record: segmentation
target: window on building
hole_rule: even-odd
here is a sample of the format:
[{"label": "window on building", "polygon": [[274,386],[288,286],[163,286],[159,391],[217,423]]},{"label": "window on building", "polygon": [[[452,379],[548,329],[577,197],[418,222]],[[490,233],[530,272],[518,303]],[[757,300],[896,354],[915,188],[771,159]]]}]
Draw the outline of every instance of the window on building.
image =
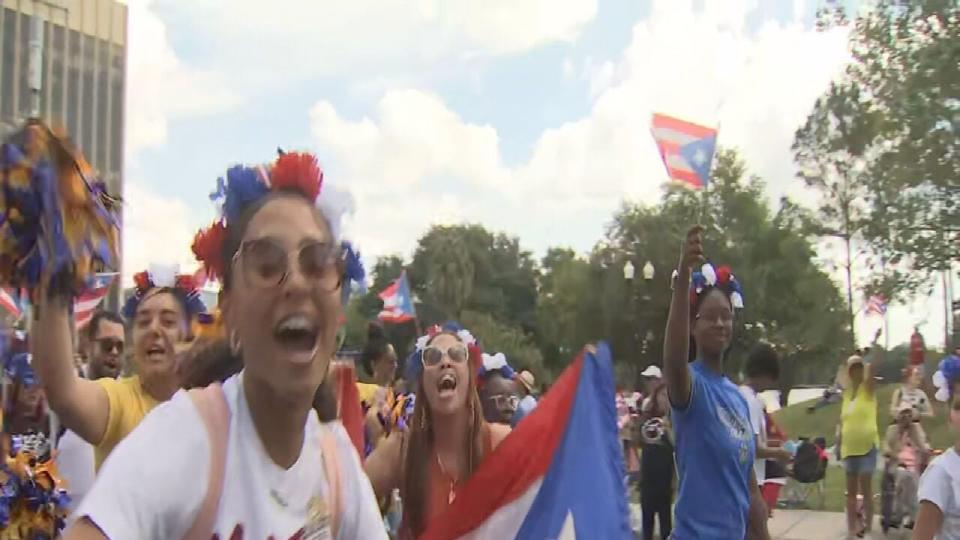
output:
[{"label": "window on building", "polygon": [[50,102],[51,119],[55,125],[63,126],[65,122],[64,107],[63,103],[65,86],[64,67],[64,60],[66,56],[66,43],[64,26],[53,25],[51,40],[52,45],[49,54],[52,68],[50,74]]},{"label": "window on building", "polygon": [[83,49],[82,53],[83,61],[82,71],[81,112],[82,121],[81,126],[82,135],[80,136],[81,148],[86,155],[93,159],[93,152],[96,144],[94,128],[97,122],[95,107],[95,95],[96,91],[94,74],[96,67],[94,61],[95,38],[88,36],[83,36]]},{"label": "window on building", "polygon": [[13,59],[15,52],[16,25],[17,15],[13,10],[4,8],[2,26],[2,49],[0,59],[0,97],[0,118],[11,121],[13,117],[13,100],[15,76]]},{"label": "window on building", "polygon": [[107,128],[109,121],[108,99],[109,95],[109,66],[110,48],[109,43],[99,39],[98,60],[96,67],[97,92],[96,97],[97,106],[96,119],[96,164],[99,170],[106,170],[107,166],[109,142]]},{"label": "window on building", "polygon": [[75,141],[79,141],[80,136],[79,129],[79,121],[80,117],[79,110],[80,76],[79,64],[81,43],[79,31],[70,30],[68,35],[67,68],[67,84],[66,88],[67,98],[66,110],[67,128],[70,135]]},{"label": "window on building", "polygon": [[31,107],[33,94],[30,88],[28,75],[30,51],[29,45],[30,35],[30,17],[25,14],[20,14],[20,30],[19,28],[20,58],[19,73],[18,77],[20,81],[20,89],[18,105],[20,117],[27,117],[31,112]]}]

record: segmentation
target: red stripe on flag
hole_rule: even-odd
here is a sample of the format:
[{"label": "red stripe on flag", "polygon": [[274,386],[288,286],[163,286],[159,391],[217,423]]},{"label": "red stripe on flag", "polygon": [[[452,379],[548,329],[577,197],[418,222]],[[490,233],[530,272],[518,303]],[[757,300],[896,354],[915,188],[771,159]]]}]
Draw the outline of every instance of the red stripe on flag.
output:
[{"label": "red stripe on flag", "polygon": [[565,432],[580,379],[585,353],[581,353],[563,373],[536,407],[490,455],[485,457],[479,468],[458,493],[457,497],[448,509],[430,524],[419,540],[450,540],[458,538],[476,529],[496,511],[519,498],[536,481],[546,474]]},{"label": "red stripe on flag", "polygon": [[697,124],[659,113],[654,113],[652,124],[654,128],[661,128],[670,129],[688,134],[696,138],[704,138],[716,134],[716,129]]},{"label": "red stripe on flag", "polygon": [[20,309],[13,297],[13,294],[7,289],[0,289],[0,306],[16,317],[20,317],[21,313]]}]

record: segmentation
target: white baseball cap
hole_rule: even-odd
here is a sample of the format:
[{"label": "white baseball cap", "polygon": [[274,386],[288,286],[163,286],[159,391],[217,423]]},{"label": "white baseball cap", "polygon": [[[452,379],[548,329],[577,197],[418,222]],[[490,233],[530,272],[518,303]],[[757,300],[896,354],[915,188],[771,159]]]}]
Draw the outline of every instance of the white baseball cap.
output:
[{"label": "white baseball cap", "polygon": [[644,377],[657,378],[662,378],[662,373],[659,367],[653,365],[649,365],[640,375]]}]

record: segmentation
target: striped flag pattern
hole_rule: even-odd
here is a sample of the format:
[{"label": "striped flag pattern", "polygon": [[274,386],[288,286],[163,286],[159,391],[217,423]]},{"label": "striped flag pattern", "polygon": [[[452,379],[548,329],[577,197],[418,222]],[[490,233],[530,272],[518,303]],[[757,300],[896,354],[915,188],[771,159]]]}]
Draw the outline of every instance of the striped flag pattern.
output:
[{"label": "striped flag pattern", "polygon": [[685,183],[695,188],[702,188],[708,185],[710,172],[718,133],[717,129],[707,127],[666,115],[657,113],[652,116],[651,131],[669,176],[673,180]]},{"label": "striped flag pattern", "polygon": [[97,274],[91,283],[90,287],[77,297],[74,304],[74,319],[76,328],[82,328],[90,321],[99,306],[108,293],[116,274]]}]

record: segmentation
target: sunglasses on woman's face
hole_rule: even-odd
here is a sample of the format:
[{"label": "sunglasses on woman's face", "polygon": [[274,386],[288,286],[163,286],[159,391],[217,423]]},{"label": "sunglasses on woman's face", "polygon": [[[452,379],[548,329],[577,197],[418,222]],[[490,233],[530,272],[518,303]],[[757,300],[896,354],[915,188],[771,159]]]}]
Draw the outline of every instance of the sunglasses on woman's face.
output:
[{"label": "sunglasses on woman's face", "polygon": [[340,286],[343,272],[342,247],[322,242],[312,241],[304,243],[296,250],[288,251],[278,241],[268,238],[244,241],[234,258],[234,262],[240,261],[242,274],[247,284],[260,288],[269,288],[281,285],[289,276],[292,264],[296,264],[301,275],[307,280],[327,292],[335,290]]},{"label": "sunglasses on woman's face", "polygon": [[422,362],[427,367],[439,365],[442,361],[444,356],[448,357],[452,363],[462,363],[466,361],[468,356],[468,352],[466,346],[458,343],[449,347],[448,349],[444,350],[436,346],[429,346],[423,351]]}]

